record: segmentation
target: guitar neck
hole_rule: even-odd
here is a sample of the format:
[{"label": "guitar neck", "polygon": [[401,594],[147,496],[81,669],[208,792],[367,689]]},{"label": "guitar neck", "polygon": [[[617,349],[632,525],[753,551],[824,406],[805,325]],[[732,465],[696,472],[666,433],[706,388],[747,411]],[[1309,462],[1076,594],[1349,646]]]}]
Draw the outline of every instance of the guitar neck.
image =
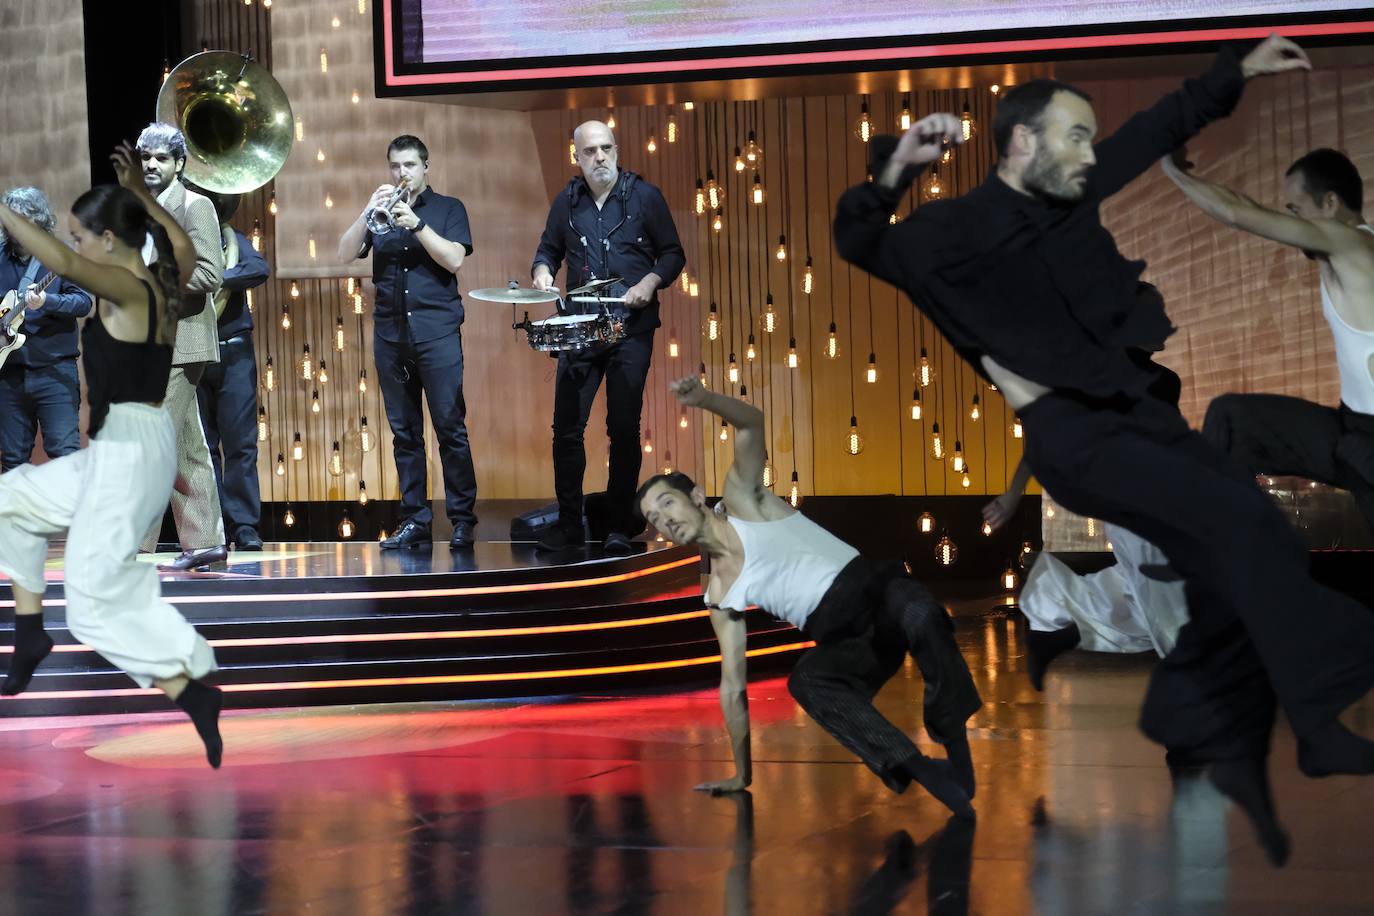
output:
[{"label": "guitar neck", "polygon": [[[15,326],[25,313],[25,309],[23,305],[23,297],[25,293],[17,289],[7,296],[12,296],[13,306],[8,314],[4,315],[3,324],[5,332],[12,335]],[[35,292],[44,292],[58,277],[57,273],[49,272],[43,281],[35,286]]]}]

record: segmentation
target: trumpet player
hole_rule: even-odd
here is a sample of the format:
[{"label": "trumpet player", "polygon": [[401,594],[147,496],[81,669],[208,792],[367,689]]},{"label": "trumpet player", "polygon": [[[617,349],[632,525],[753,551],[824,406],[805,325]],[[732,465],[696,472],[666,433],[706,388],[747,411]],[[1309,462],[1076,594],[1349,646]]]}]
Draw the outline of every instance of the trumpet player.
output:
[{"label": "trumpet player", "polygon": [[426,453],[421,399],[427,400],[439,447],[447,513],[453,526],[451,549],[468,549],[474,542],[476,482],[465,422],[461,326],[464,315],[456,274],[473,247],[466,209],[460,199],[439,194],[427,185],[428,149],[418,137],[403,134],[392,141],[386,150],[392,181],[379,187],[339,241],[339,259],[349,261],[372,255],[374,288],[374,356],[386,414],[393,436],[393,451],[400,488],[402,518],[395,533],[380,544],[385,549],[427,547],[431,542],[432,511],[427,495]]}]

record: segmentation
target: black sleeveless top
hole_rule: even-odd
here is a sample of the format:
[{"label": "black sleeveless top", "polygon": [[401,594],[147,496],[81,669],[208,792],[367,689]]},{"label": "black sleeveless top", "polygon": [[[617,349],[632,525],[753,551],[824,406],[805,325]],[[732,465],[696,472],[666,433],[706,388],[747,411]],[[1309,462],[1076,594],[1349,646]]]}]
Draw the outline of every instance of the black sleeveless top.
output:
[{"label": "black sleeveless top", "polygon": [[173,347],[156,342],[157,318],[156,300],[152,287],[145,281],[141,281],[147,290],[149,302],[147,340],[140,343],[131,343],[112,338],[101,321],[98,301],[92,316],[85,324],[82,335],[82,357],[87,386],[87,398],[90,411],[88,435],[94,437],[103,425],[111,404],[134,402],[156,403],[164,400],[172,363]]}]

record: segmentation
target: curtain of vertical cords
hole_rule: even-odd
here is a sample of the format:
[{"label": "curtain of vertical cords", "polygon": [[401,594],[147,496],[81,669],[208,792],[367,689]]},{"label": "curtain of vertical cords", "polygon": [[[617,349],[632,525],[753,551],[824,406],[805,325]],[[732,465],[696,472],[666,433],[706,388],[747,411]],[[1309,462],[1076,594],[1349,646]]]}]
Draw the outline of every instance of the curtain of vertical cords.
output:
[{"label": "curtain of vertical cords", "polygon": [[[760,322],[760,344],[761,352],[760,369],[761,387],[759,393],[760,405],[766,405],[765,418],[766,454],[770,462],[775,451],[773,445],[772,434],[776,424],[772,413],[771,340],[775,334],[764,332]],[[766,295],[771,286],[771,261],[764,250],[761,275],[760,295],[766,307]],[[761,106],[760,127],[760,144],[767,132],[761,128],[767,123],[767,105],[759,102]],[[781,172],[775,165],[774,172],[775,176],[781,176]],[[778,153],[779,146],[773,146],[774,154]],[[777,135],[773,133],[772,138],[776,139]],[[777,115],[781,118],[780,108]]]},{"label": "curtain of vertical cords", "polygon": [[[741,369],[741,388],[752,402],[755,396],[756,386],[754,375],[754,362],[747,358],[745,350],[747,337],[754,332],[752,307],[754,271],[753,265],[754,245],[752,223],[754,206],[750,200],[749,182],[744,179],[746,173],[739,173],[737,183],[741,201],[740,206],[742,213],[740,239],[743,250],[744,268],[740,276],[740,287],[744,300],[745,310],[740,313],[739,361]],[[750,118],[746,115],[736,121],[735,146],[742,146],[743,135],[746,131],[741,128],[741,120],[746,123]],[[736,102],[736,112],[740,112],[743,103]]]},{"label": "curtain of vertical cords", "polygon": [[[847,327],[846,332],[848,336],[847,352],[848,376],[851,406],[851,416],[857,416],[855,402],[855,387],[853,350],[854,342],[852,309],[853,289],[853,266],[846,262],[846,271],[848,280],[846,288],[847,310]],[[850,147],[847,130],[843,146],[844,154],[844,183],[846,187],[851,178]],[[846,127],[849,120],[847,116],[845,122]]]},{"label": "curtain of vertical cords", "polygon": [[[803,130],[802,156],[803,162],[803,206],[802,210],[805,242],[804,257],[811,258],[809,191],[809,159],[811,153],[807,128],[807,99],[804,95],[798,100],[801,110]],[[795,394],[796,377],[801,371],[800,367],[795,371],[789,370],[787,374],[789,390],[790,436],[793,470],[797,472],[796,430],[798,423]],[[790,339],[796,339],[796,324],[794,290],[789,279],[788,296]],[[808,323],[808,342],[814,341],[814,323],[810,311],[811,297],[806,295]],[[808,372],[814,355],[808,351]]]},{"label": "curtain of vertical cords", "polygon": [[[702,230],[704,234],[708,263],[708,302],[719,301],[718,286],[720,274],[718,253],[710,226],[711,215],[709,211],[703,218]],[[714,432],[704,421],[704,415],[699,411],[693,411],[689,424],[696,424],[697,441],[703,443],[703,466],[709,453],[712,481],[718,481],[719,475]],[[710,149],[712,122],[711,114],[713,105],[705,103],[702,108],[703,131],[702,136],[706,169],[711,169]],[[711,341],[707,337],[701,344],[702,364],[715,359]]]}]

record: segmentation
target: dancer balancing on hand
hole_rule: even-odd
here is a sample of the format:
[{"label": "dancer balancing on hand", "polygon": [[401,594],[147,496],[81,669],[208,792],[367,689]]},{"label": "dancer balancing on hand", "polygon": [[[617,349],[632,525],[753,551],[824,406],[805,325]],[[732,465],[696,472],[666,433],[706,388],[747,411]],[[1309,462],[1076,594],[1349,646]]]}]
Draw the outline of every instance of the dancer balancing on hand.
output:
[{"label": "dancer balancing on hand", "polygon": [[[133,148],[123,144],[111,156],[120,184],[95,186],[76,200],[67,221],[72,249],[9,209],[0,207],[0,225],[41,261],[97,298],[96,310],[83,329],[82,347],[90,420],[88,447],[39,466],[23,466],[0,476],[0,570],[10,578],[16,605],[15,650],[2,690],[6,696],[21,693],[54,644],[43,628],[44,565],[50,540],[66,536],[65,592],[68,626],[72,635],[126,672],[143,687],[156,685],[191,717],[213,768],[221,765],[222,743],[218,728],[222,692],[198,680],[217,667],[211,647],[162,596],[155,569],[135,559],[141,537],[165,509],[176,478],[176,446],[172,421],[161,408],[170,372],[176,323],[186,305],[183,288],[197,260],[190,238],[144,187]],[[139,252],[150,234],[159,255],[151,267],[145,266]]]}]

